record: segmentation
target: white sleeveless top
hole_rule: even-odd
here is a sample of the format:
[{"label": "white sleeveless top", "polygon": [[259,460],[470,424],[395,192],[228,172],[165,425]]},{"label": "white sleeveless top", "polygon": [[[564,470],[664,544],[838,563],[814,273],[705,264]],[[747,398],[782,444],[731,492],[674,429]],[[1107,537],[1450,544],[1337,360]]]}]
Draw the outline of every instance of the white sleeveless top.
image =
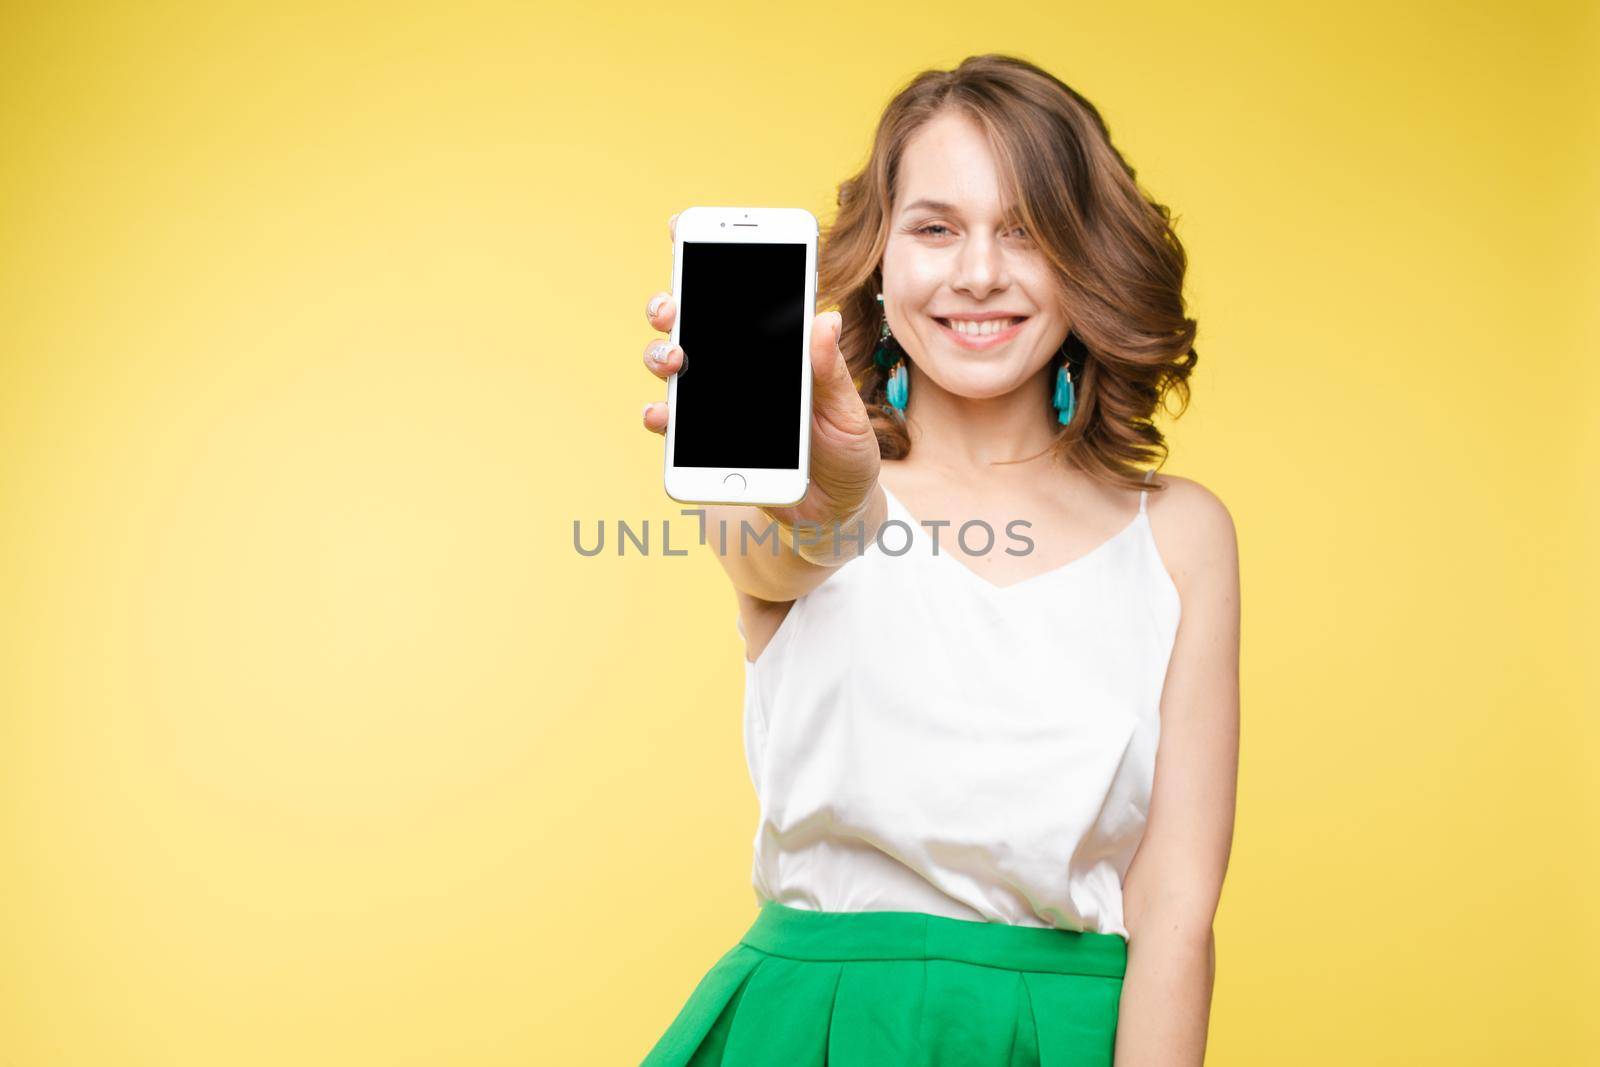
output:
[{"label": "white sleeveless top", "polygon": [[[1120,886],[1146,826],[1159,730],[1159,703],[1180,614],[1180,599],[1155,546],[1142,491],[1137,516],[1117,534],[1071,562],[1009,586],[994,586],[957,557],[956,524],[940,527],[938,544],[887,488],[888,520],[878,541],[795,602],[756,662],[746,661],[744,745],[760,808],[752,871],[757,900],[827,911],[918,911],[965,919],[1127,935]],[[991,552],[1017,546],[1000,528]]]}]

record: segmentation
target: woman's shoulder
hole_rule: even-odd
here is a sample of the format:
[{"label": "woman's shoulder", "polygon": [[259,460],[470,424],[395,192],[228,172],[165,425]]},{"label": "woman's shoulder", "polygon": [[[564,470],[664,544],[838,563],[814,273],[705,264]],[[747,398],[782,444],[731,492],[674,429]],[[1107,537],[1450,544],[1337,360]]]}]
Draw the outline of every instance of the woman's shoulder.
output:
[{"label": "woman's shoulder", "polygon": [[1149,478],[1152,488],[1146,504],[1151,531],[1160,554],[1181,593],[1196,574],[1216,574],[1219,568],[1237,568],[1237,534],[1231,513],[1217,494],[1197,480],[1177,475],[1158,473]]}]

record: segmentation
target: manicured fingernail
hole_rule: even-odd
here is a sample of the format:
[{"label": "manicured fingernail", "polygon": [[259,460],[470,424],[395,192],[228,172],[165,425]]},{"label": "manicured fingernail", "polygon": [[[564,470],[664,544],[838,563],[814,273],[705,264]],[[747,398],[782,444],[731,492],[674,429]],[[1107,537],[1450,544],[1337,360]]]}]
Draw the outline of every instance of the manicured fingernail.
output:
[{"label": "manicured fingernail", "polygon": [[653,298],[648,306],[647,312],[650,318],[656,317],[660,310],[661,306],[665,303],[668,298],[664,295],[658,295]]},{"label": "manicured fingernail", "polygon": [[658,341],[650,345],[649,357],[654,364],[663,365],[667,363],[672,347],[668,342]]},{"label": "manicured fingernail", "polygon": [[641,412],[641,419],[645,418],[648,414],[653,406],[653,402],[645,404]]}]

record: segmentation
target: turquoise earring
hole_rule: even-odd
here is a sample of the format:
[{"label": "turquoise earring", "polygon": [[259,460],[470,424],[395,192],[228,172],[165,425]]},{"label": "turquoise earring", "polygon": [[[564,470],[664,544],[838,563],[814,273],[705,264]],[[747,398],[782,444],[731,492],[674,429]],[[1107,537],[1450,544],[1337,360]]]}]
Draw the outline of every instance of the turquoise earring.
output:
[{"label": "turquoise earring", "polygon": [[1052,402],[1058,414],[1058,420],[1063,426],[1071,423],[1076,406],[1074,386],[1065,361],[1059,368]]},{"label": "turquoise earring", "polygon": [[[903,417],[907,406],[909,385],[906,360],[903,351],[896,351],[897,345],[891,346],[892,337],[887,319],[885,314],[873,360],[875,365],[889,372],[886,388],[887,398],[894,411]],[[877,297],[880,308],[885,301],[880,292]]]}]

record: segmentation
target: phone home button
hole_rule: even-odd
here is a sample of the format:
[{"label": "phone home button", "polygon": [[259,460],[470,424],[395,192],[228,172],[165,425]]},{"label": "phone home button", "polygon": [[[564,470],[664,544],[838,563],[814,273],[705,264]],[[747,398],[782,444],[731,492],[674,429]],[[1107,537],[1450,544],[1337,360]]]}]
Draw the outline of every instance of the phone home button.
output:
[{"label": "phone home button", "polygon": [[736,495],[744,492],[746,488],[746,479],[741,475],[737,473],[732,473],[725,477],[725,485],[729,491]]}]

